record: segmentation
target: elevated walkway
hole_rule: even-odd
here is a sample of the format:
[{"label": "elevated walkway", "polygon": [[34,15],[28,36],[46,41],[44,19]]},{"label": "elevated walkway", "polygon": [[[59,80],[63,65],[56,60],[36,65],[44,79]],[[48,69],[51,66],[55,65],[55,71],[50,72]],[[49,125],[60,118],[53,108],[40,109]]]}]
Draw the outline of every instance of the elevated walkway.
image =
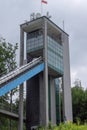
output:
[{"label": "elevated walkway", "polygon": [[18,114],[15,114],[15,113],[4,110],[0,109],[0,115],[2,115],[6,117],[8,117],[12,119],[18,120],[19,118]]},{"label": "elevated walkway", "polygon": [[[0,109],[0,115],[2,115],[6,117],[14,120],[18,120],[19,119],[19,115],[12,112],[11,112],[4,110]],[[26,120],[25,116],[23,119],[24,123]]]},{"label": "elevated walkway", "polygon": [[39,73],[44,70],[44,64],[41,57],[40,57],[36,59],[27,64],[20,67],[4,76],[0,78],[0,96],[2,96],[9,92],[10,91],[15,88],[19,85],[26,81],[27,80],[33,77]]}]

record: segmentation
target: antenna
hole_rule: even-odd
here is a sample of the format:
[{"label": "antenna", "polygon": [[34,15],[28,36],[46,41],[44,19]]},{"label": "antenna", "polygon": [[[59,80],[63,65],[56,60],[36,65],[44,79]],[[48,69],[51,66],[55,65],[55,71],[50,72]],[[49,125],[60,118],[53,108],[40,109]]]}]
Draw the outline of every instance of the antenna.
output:
[{"label": "antenna", "polygon": [[46,18],[51,18],[51,14],[50,16],[48,11],[46,15],[48,17]]},{"label": "antenna", "polygon": [[65,24],[63,19],[63,31],[65,31]]},{"label": "antenna", "polygon": [[30,21],[34,20],[36,17],[35,18],[35,13],[32,13],[30,16]]},{"label": "antenna", "polygon": [[40,18],[41,16],[41,14],[40,13],[36,13],[36,18]]},{"label": "antenna", "polygon": [[62,23],[63,24],[63,28],[62,37],[62,42],[64,42],[64,36],[65,26],[64,19]]}]

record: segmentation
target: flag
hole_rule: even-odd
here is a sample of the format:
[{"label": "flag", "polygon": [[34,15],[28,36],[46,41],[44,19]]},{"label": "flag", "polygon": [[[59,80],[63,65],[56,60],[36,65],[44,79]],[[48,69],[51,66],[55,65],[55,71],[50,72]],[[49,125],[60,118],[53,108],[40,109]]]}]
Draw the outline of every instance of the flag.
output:
[{"label": "flag", "polygon": [[42,0],[42,3],[47,4],[47,1],[46,0]]}]

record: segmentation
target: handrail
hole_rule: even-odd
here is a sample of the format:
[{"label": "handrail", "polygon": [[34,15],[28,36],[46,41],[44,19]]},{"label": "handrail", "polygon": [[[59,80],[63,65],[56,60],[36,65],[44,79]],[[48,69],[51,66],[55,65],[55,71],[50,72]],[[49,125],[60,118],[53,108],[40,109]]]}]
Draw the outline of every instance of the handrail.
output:
[{"label": "handrail", "polygon": [[19,111],[15,109],[14,106],[10,106],[10,104],[6,104],[3,102],[4,103],[0,103],[0,110],[4,110],[15,113],[16,115],[18,112]]},{"label": "handrail", "polygon": [[0,78],[0,84],[1,84],[11,79],[12,78],[13,78],[19,74],[32,67],[41,61],[42,61],[42,57],[38,57],[40,58],[37,58],[33,60],[27,64],[24,65],[18,68],[11,72],[10,72],[6,75]]}]

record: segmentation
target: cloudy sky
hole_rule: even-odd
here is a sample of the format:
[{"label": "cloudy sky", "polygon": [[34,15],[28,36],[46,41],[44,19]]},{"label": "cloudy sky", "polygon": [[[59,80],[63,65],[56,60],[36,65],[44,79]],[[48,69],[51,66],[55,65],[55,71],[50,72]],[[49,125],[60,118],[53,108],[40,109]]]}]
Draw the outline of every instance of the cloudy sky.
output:
[{"label": "cloudy sky", "polygon": [[[71,72],[71,76],[72,86],[75,79],[77,79],[81,80],[82,84],[83,87],[87,88],[87,57],[86,59],[87,53],[87,0],[47,0],[48,2],[48,4],[47,5],[43,4],[43,15],[45,15],[47,11],[49,11],[52,17],[51,20],[55,22],[59,27],[63,28],[63,21],[64,19],[65,27],[65,31],[69,34],[70,50],[70,58]],[[41,0],[0,0],[0,38],[1,36],[3,37],[7,40],[6,41],[13,43],[18,42],[19,44],[20,35],[19,28],[20,30],[19,25],[25,21],[30,19],[30,14],[33,12],[41,12]]]}]

